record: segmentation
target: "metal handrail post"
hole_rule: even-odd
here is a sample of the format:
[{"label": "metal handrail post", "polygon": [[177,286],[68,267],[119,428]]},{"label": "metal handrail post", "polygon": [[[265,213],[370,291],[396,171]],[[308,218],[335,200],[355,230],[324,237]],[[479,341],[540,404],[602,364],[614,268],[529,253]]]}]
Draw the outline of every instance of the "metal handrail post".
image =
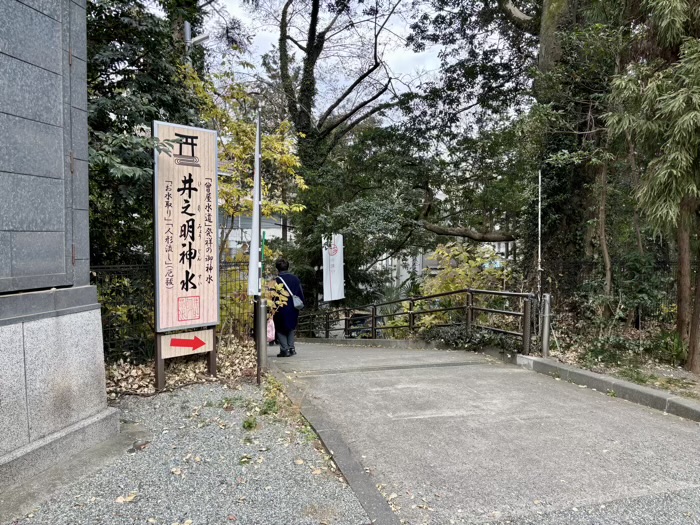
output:
[{"label": "metal handrail post", "polygon": [[409,302],[408,319],[409,331],[412,333],[414,330],[415,323],[414,304],[414,300],[410,298]]},{"label": "metal handrail post", "polygon": [[348,338],[349,337],[350,327],[350,317],[349,310],[347,307],[345,310],[344,331],[344,338]]},{"label": "metal handrail post", "polygon": [[325,317],[325,338],[328,339],[330,338],[330,312],[326,312]]},{"label": "metal handrail post", "polygon": [[549,357],[550,331],[550,321],[551,299],[550,294],[543,294],[542,301],[543,299],[542,324],[542,356],[545,358]]},{"label": "metal handrail post", "polygon": [[371,309],[371,324],[372,322],[371,329],[371,339],[376,339],[377,337],[377,331],[376,327],[377,321],[377,307],[373,305]]},{"label": "metal handrail post", "polygon": [[468,333],[470,333],[472,329],[473,321],[473,294],[469,291],[467,295],[466,318],[466,328]]},{"label": "metal handrail post", "polygon": [[531,315],[532,299],[533,298],[529,297],[524,300],[524,305],[523,328],[523,355],[529,355],[530,351],[531,329]]}]

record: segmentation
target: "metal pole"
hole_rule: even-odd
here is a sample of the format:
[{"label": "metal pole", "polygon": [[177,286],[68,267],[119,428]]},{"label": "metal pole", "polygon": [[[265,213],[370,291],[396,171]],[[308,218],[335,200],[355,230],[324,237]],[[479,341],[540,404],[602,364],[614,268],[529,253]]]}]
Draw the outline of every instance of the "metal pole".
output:
[{"label": "metal pole", "polygon": [[542,266],[542,256],[541,252],[542,242],[542,177],[541,170],[539,170],[538,175],[538,241],[537,284],[537,295],[539,299],[541,296],[541,288]]},{"label": "metal pole", "polygon": [[[258,210],[258,219],[257,223],[258,235],[258,241],[261,237],[262,225],[262,185],[261,162],[262,153],[261,148],[261,114],[259,103],[257,107],[256,124],[256,136],[255,159],[255,171],[257,175],[256,199],[255,199]],[[264,248],[264,244],[259,244],[260,249],[258,275],[258,290],[262,290],[262,282],[263,278],[262,271],[262,261],[264,257],[263,252]]]},{"label": "metal pole", "polygon": [[524,300],[523,333],[523,355],[529,355],[530,351],[531,327],[531,313],[532,299],[533,298],[529,297]]},{"label": "metal pole", "polygon": [[350,328],[350,313],[349,309],[345,308],[344,333],[344,338],[349,338]]},{"label": "metal pole", "polygon": [[325,317],[325,338],[328,339],[330,338],[330,312],[326,312]]},{"label": "metal pole", "polygon": [[267,370],[267,315],[267,300],[260,297],[258,301],[259,305],[256,311],[257,317],[257,322],[256,322],[258,329],[256,336],[257,362],[257,381],[259,385],[261,382],[263,373]]},{"label": "metal pole", "polygon": [[252,238],[250,254],[248,293],[254,296],[254,336],[257,352],[257,379],[259,384],[266,369],[267,351],[267,306],[266,301],[263,297],[262,282],[262,257],[261,232],[262,188],[260,164],[261,158],[261,130],[260,107],[258,104],[256,119],[256,136],[254,166],[253,213]]},{"label": "metal pole", "polygon": [[157,390],[162,390],[165,386],[165,373],[164,360],[162,356],[162,343],[161,339],[162,335],[157,333],[156,336],[156,352],[155,375],[155,382]]},{"label": "metal pole", "polygon": [[190,22],[186,21],[184,23],[184,35],[186,54],[186,59],[189,64],[190,62],[190,52],[192,43],[191,32],[191,26]]},{"label": "metal pole", "polygon": [[409,300],[409,310],[408,317],[409,331],[412,332],[414,331],[415,318],[414,315],[414,302],[411,298],[411,300]]},{"label": "metal pole", "polygon": [[371,323],[372,323],[371,328],[371,339],[376,339],[377,337],[377,328],[376,330],[377,322],[377,310],[376,306],[373,305],[371,309],[371,316],[372,314]]},{"label": "metal pole", "polygon": [[473,319],[473,295],[470,291],[467,296],[466,319],[466,328],[468,333],[470,333],[472,329]]},{"label": "metal pole", "polygon": [[545,358],[549,357],[550,319],[551,298],[550,294],[543,294],[543,311],[542,315],[543,319],[542,324],[542,356]]}]

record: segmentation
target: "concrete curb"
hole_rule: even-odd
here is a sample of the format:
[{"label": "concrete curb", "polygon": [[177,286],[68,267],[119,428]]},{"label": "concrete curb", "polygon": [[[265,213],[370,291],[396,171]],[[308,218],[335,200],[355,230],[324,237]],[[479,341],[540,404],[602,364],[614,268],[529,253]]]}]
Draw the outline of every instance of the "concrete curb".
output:
[{"label": "concrete curb", "polygon": [[272,362],[269,372],[284,385],[286,394],[294,404],[299,406],[302,414],[313,428],[330,454],[370,519],[372,525],[400,525],[400,521],[365,470],[340,435],[333,427],[321,410],[306,400],[305,393],[286,376],[284,372]]},{"label": "concrete curb", "polygon": [[523,368],[593,389],[634,403],[652,408],[690,420],[700,422],[700,403],[692,400],[663,391],[639,385],[627,381],[565,365],[549,359],[527,356],[517,355],[517,364]]}]

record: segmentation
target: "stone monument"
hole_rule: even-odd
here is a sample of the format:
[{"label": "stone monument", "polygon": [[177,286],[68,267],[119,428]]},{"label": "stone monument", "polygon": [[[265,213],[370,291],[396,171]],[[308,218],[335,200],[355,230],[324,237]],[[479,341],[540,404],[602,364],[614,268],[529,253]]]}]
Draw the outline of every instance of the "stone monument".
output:
[{"label": "stone monument", "polygon": [[0,0],[0,180],[3,189],[0,204],[0,489],[19,482],[119,431],[118,411],[107,407],[104,371],[100,309],[95,287],[89,285],[88,176],[86,0]]}]

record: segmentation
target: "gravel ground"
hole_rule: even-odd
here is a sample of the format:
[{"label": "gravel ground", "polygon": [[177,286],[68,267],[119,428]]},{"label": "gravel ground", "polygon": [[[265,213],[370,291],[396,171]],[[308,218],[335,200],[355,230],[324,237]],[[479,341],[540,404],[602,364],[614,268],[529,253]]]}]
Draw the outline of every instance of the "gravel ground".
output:
[{"label": "gravel ground", "polygon": [[[149,398],[129,397],[119,402],[123,420],[139,422],[153,434],[152,441],[139,451],[133,449],[97,473],[70,485],[22,519],[13,523],[89,525],[94,524],[116,525],[131,524],[194,525],[207,524],[327,524],[365,525],[370,522],[354,494],[341,477],[309,429],[303,426],[291,407],[284,408],[279,414],[263,415],[259,412],[265,403],[263,392],[254,385],[244,384],[234,389],[218,384],[193,386]],[[254,416],[258,426],[252,430],[243,429],[244,422]]]}]

